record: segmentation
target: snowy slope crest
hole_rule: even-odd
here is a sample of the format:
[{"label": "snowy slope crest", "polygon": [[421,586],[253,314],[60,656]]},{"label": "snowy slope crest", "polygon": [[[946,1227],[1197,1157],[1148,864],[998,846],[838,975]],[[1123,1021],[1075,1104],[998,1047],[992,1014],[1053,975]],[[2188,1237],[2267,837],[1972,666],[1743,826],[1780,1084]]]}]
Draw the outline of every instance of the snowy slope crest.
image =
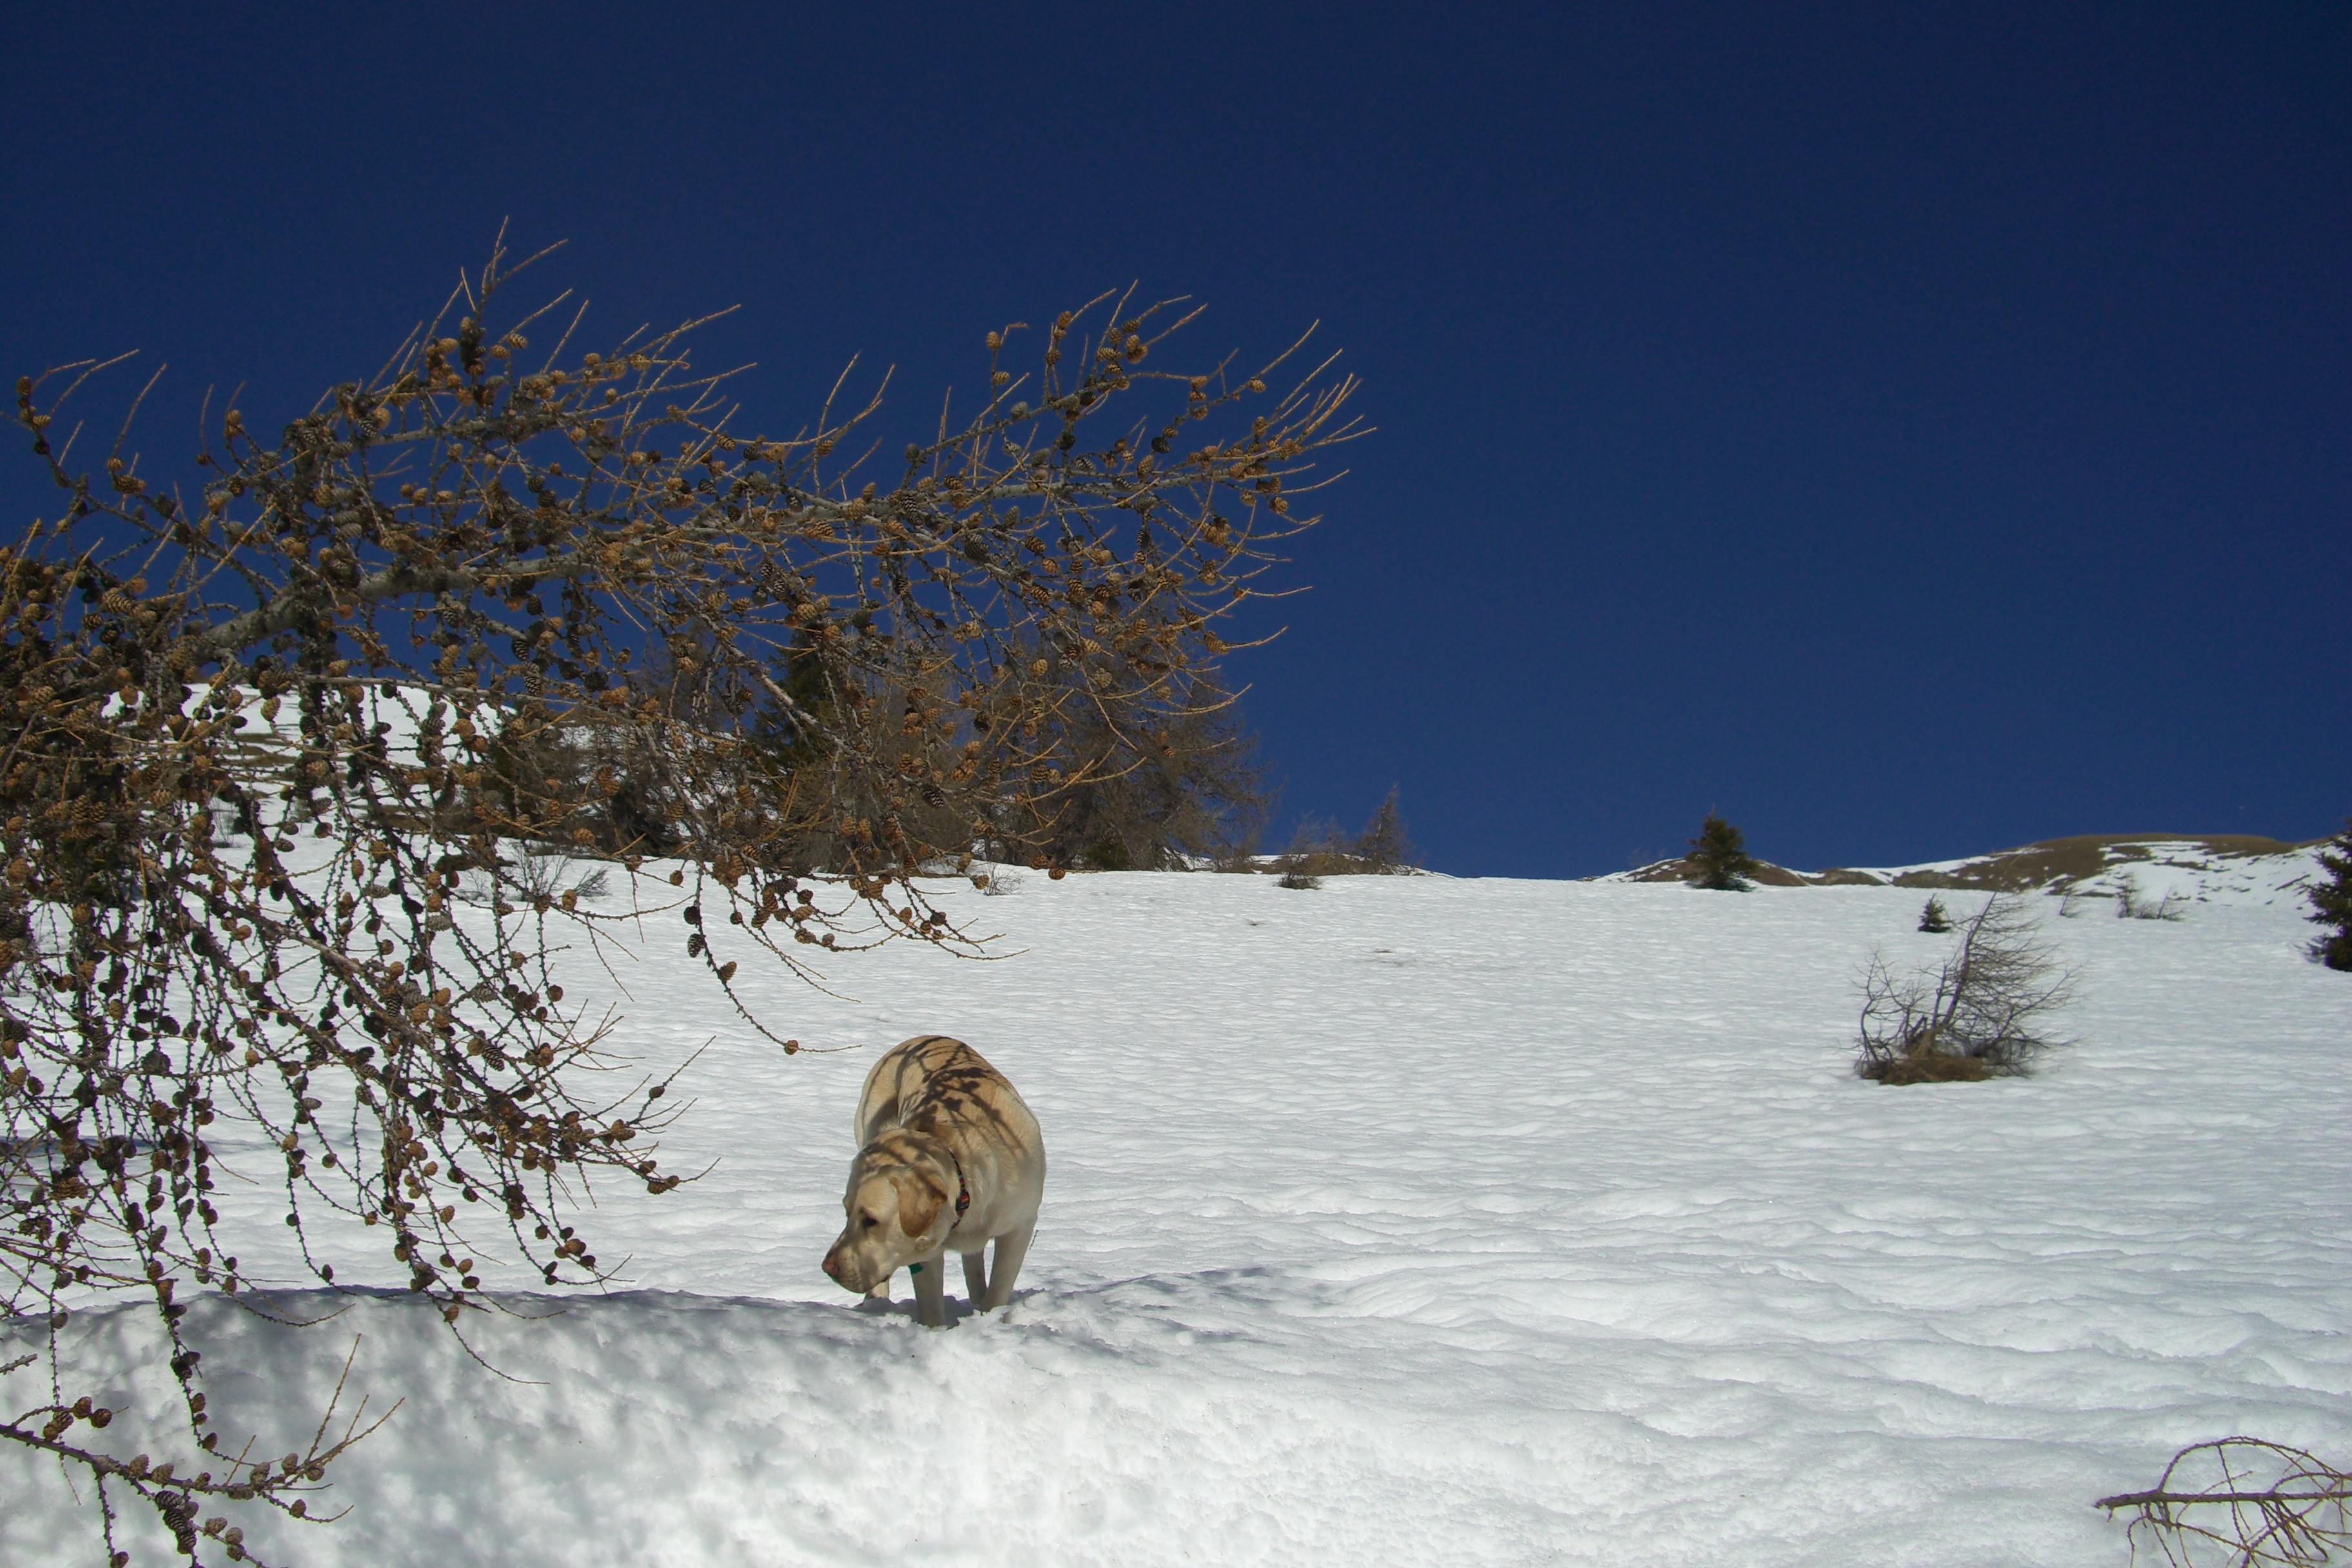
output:
[{"label": "snowy slope crest", "polygon": [[[2129,889],[2135,897],[2160,902],[2168,898],[2179,903],[2305,907],[2308,889],[2324,875],[2317,859],[2326,840],[2298,846],[2249,835],[2142,835],[2135,836],[2077,836],[1967,858],[1882,868],[1838,868],[1806,873],[1767,864],[1755,879],[1760,885],[1776,887],[1883,886],[1938,889],[2032,891],[2112,899]],[[1592,879],[1602,882],[1650,883],[1681,881],[1686,873],[1682,860],[1667,860]]]}]

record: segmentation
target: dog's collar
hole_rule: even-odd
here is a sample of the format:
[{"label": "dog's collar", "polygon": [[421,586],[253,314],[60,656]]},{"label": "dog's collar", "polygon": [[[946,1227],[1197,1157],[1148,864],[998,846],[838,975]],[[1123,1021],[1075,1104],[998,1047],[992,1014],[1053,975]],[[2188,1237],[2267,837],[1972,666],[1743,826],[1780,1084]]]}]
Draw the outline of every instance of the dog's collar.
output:
[{"label": "dog's collar", "polygon": [[954,1205],[956,1219],[959,1224],[970,1207],[971,1200],[968,1186],[959,1161],[950,1149],[950,1162],[956,1172],[958,1182],[958,1192]]}]

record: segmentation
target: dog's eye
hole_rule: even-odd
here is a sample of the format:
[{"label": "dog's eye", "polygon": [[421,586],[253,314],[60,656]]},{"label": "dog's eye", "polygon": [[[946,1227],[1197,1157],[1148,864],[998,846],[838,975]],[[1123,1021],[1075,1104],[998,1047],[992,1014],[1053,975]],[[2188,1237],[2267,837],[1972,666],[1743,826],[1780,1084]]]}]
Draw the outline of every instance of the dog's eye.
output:
[{"label": "dog's eye", "polygon": [[874,1228],[878,1223],[877,1219],[870,1215],[861,1216],[861,1224],[864,1228]]}]

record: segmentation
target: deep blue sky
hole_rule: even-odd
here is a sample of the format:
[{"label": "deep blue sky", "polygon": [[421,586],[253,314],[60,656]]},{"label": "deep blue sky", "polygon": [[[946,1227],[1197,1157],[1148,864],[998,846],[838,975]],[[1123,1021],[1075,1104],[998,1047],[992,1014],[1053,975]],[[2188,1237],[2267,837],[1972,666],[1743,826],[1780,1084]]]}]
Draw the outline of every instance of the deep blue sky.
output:
[{"label": "deep blue sky", "polygon": [[[919,427],[948,382],[975,384],[981,332],[1129,281],[1211,302],[1202,343],[1268,351],[1312,319],[1367,384],[1360,405],[1379,426],[1297,556],[1286,637],[1242,668],[1284,807],[1360,823],[1392,781],[1431,864],[1455,872],[1586,875],[1675,850],[1717,806],[1769,858],[1803,866],[1939,858],[2072,832],[2172,830],[2320,836],[2352,808],[2352,6],[2072,5],[976,7],[12,7],[0,33],[10,237],[0,268],[0,359],[8,374],[125,347],[174,367],[142,428],[159,458],[208,384],[236,384],[265,429],[333,381],[365,374],[510,216],[521,242],[571,241],[545,282],[582,288],[608,331],[741,303],[700,356],[758,361],[743,390],[751,426],[796,426],[852,352],[899,367],[895,413]],[[11,510],[39,504],[22,473],[0,476]]]}]

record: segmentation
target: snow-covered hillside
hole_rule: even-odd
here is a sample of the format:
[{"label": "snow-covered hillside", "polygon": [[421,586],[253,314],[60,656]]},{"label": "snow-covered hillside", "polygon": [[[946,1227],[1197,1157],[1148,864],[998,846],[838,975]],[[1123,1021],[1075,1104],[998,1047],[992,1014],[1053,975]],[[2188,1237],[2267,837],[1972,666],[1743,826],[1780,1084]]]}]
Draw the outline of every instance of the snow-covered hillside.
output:
[{"label": "snow-covered hillside", "polygon": [[2240,836],[2097,836],[2052,841],[1964,860],[1851,871],[1895,886],[1967,888],[2000,885],[2094,898],[2113,898],[2128,888],[2137,899],[2308,909],[2307,889],[2322,877],[2316,845],[2291,846]]},{"label": "snow-covered hillside", "polygon": [[[280,1296],[295,1330],[210,1298],[191,1317],[219,1426],[276,1452],[306,1438],[356,1337],[352,1386],[399,1413],[335,1472],[341,1524],[250,1528],[263,1557],[308,1564],[1266,1563],[2118,1564],[2127,1549],[2091,1500],[2147,1482],[2183,1443],[2247,1430],[2352,1461],[2352,978],[2309,964],[2293,903],[2208,901],[2178,923],[2046,915],[2047,932],[2084,975],[2071,1048],[2035,1079],[1884,1089],[1847,1076],[1855,972],[1874,946],[1926,963],[1949,940],[1916,934],[1917,890],[1855,886],[1708,894],[1676,886],[1358,878],[1294,892],[1257,876],[1020,874],[1010,897],[943,892],[959,915],[1003,932],[1001,961],[976,964],[913,947],[835,963],[835,1000],[777,977],[765,1006],[814,1050],[789,1057],[750,1039],[719,997],[667,957],[621,969],[619,1041],[653,1067],[710,1045],[687,1079],[697,1102],[662,1158],[710,1174],[669,1194],[602,1194],[583,1229],[636,1283],[608,1297],[551,1299],[513,1279],[512,1315],[471,1326],[489,1372],[397,1294]],[[1042,1119],[1053,1164],[1043,1222],[1013,1307],[940,1333],[859,1310],[816,1267],[837,1225],[852,1101],[875,1048],[932,1028],[968,1038],[1013,1078]],[[167,1392],[144,1311],[83,1311],[68,1330],[76,1361],[127,1414],[104,1434],[130,1453]],[[0,1455],[0,1563],[97,1562],[89,1520],[55,1470]],[[232,1182],[249,1275],[296,1279],[270,1187]],[[361,1232],[312,1232],[341,1279],[395,1284],[405,1275]]]}]

